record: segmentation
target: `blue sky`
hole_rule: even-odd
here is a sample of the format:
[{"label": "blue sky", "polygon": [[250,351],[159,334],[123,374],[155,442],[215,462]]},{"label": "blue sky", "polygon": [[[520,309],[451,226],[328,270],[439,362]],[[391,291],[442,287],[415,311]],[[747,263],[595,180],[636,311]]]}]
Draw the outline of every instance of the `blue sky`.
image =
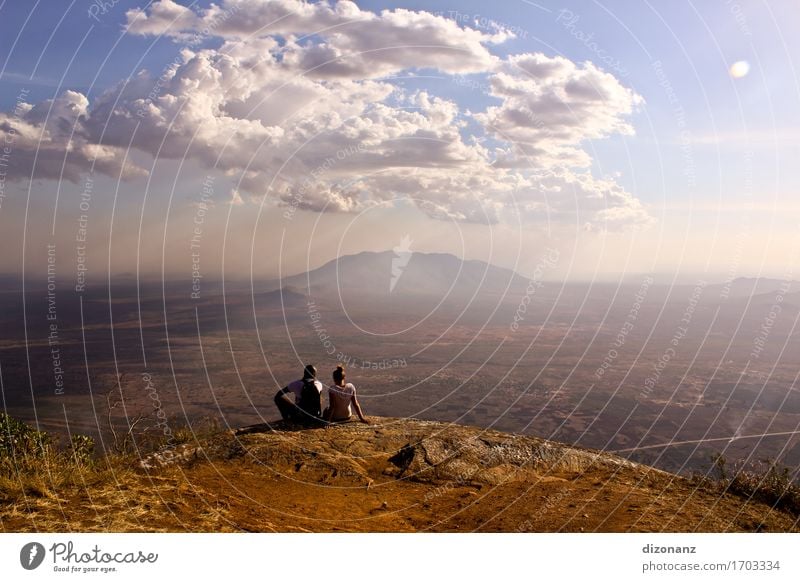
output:
[{"label": "blue sky", "polygon": [[[587,170],[597,179],[610,178],[646,208],[654,223],[630,231],[585,235],[580,218],[558,235],[559,242],[575,250],[575,271],[561,274],[579,277],[614,271],[592,248],[599,246],[586,236],[601,236],[607,253],[624,253],[626,270],[712,270],[725,261],[735,235],[746,221],[749,253],[743,259],[748,274],[782,270],[769,247],[756,247],[755,236],[777,237],[771,247],[788,245],[796,237],[800,180],[795,161],[800,153],[800,88],[794,56],[800,54],[800,6],[790,0],[768,2],[542,2],[512,1],[490,4],[474,1],[356,2],[363,12],[400,8],[438,15],[488,35],[503,28],[517,37],[485,47],[500,60],[529,52],[564,57],[579,67],[588,60],[644,100],[629,114],[619,114],[635,131],[634,136],[614,131],[579,143],[592,160]],[[122,0],[102,14],[89,2],[7,1],[0,3],[0,110],[10,112],[23,88],[31,105],[56,97],[68,89],[87,96],[90,109],[104,91],[146,69],[157,75],[174,60],[185,43],[176,38],[124,31],[128,9],[148,9],[148,3]],[[151,176],[118,184],[113,176],[98,176],[100,185],[122,194],[118,211],[146,216],[166,211],[156,202],[144,203],[144,197],[169,199],[168,211],[191,218],[200,176],[169,158],[152,162],[152,153],[143,148],[130,153],[130,159],[146,166]],[[384,78],[391,85],[444,98],[458,105],[460,119],[466,111],[481,112],[503,100],[488,93],[494,71],[467,72],[407,67]],[[34,180],[35,188],[23,181],[8,183],[5,194],[31,195],[44,209],[56,191],[74,195],[82,189],[80,181],[55,184],[53,180]],[[533,243],[502,231],[503,220],[498,221],[502,252],[493,262],[512,263],[513,250]],[[328,216],[300,208],[301,221],[328,222],[332,233],[349,220],[338,213]],[[407,230],[430,230],[430,217],[409,217],[397,209]],[[348,247],[391,247],[393,241],[367,236]],[[279,225],[280,208],[260,205],[265,224]],[[702,260],[687,260],[686,242],[709,249]],[[226,41],[212,34],[190,47],[216,49]],[[750,68],[746,76],[734,79],[728,70],[736,61],[746,61]],[[479,122],[471,117],[459,133],[467,143]],[[464,224],[486,246],[488,226],[480,226]],[[226,190],[237,188],[234,172],[216,182]],[[110,205],[96,200],[97,224]],[[7,201],[0,221],[6,221],[17,206]],[[496,145],[496,136],[482,135],[483,144]],[[161,224],[162,239],[170,238],[169,225]],[[197,2],[195,12],[208,7],[210,3]],[[647,261],[653,252],[661,253],[657,262]],[[629,250],[649,240],[642,252]],[[317,262],[330,258],[322,251]],[[153,193],[143,196],[146,183]]]}]

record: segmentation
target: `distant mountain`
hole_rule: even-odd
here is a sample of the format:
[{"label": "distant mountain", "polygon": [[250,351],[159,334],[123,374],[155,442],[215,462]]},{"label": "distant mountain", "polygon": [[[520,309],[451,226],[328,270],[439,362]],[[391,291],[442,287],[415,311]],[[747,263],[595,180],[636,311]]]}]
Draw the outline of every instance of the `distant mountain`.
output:
[{"label": "distant mountain", "polygon": [[307,301],[307,297],[298,288],[287,286],[276,290],[255,294],[254,301],[257,307],[266,308],[285,308],[302,307],[306,305]]},{"label": "distant mountain", "polygon": [[787,282],[791,285],[789,291],[797,291],[800,287],[800,282],[779,279],[759,277],[757,278],[743,277],[739,277],[724,283],[715,284],[708,287],[707,294],[713,293],[722,297],[726,296],[731,299],[746,298],[766,294],[776,294],[783,286],[784,290]]},{"label": "distant mountain", "polygon": [[402,299],[427,298],[450,299],[495,298],[508,294],[517,296],[525,290],[528,280],[511,270],[494,266],[479,260],[463,260],[451,254],[412,252],[404,255],[387,251],[383,252],[364,252],[354,255],[343,256],[307,273],[292,276],[270,283],[273,289],[289,286],[316,297],[343,298],[367,297],[387,301]]}]

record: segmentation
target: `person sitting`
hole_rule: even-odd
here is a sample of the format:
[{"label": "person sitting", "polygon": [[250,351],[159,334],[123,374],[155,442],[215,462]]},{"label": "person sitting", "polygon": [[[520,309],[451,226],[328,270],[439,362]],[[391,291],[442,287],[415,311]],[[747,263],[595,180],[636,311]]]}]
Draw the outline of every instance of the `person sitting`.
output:
[{"label": "person sitting", "polygon": [[[315,424],[319,422],[321,417],[321,393],[324,387],[316,378],[317,371],[313,365],[309,364],[304,367],[303,379],[292,382],[276,393],[274,400],[276,405],[281,414],[283,420],[308,424]],[[294,397],[294,402],[290,397],[291,393]]]},{"label": "person sitting", "polygon": [[338,365],[333,374],[334,385],[329,387],[328,392],[329,404],[323,414],[323,419],[331,423],[335,423],[348,421],[352,416],[352,409],[354,409],[359,418],[362,423],[369,424],[363,413],[356,396],[356,391],[353,383],[345,383],[345,371],[342,365]]}]

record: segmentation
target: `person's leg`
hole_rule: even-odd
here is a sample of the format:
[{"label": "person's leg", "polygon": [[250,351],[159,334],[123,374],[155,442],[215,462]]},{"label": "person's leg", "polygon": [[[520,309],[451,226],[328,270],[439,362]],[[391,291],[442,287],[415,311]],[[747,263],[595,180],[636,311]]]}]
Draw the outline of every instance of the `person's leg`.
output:
[{"label": "person's leg", "polygon": [[274,398],[275,403],[282,416],[283,420],[288,421],[294,419],[296,409],[297,409],[296,405],[290,400],[289,396],[281,391],[279,391]]}]

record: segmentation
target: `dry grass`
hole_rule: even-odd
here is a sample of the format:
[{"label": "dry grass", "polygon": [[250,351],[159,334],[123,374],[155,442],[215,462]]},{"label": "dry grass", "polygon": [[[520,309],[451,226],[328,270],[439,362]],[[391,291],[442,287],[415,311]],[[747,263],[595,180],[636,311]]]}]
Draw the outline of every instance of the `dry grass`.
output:
[{"label": "dry grass", "polygon": [[[205,507],[206,493],[187,486],[180,469],[174,468],[152,475],[136,469],[138,459],[134,454],[121,453],[99,456],[93,454],[93,442],[87,437],[76,434],[68,444],[61,446],[48,435],[0,413],[0,531],[147,531],[226,531],[223,507]],[[194,441],[199,435],[184,426],[177,437],[184,442]],[[204,427],[203,434],[210,433],[214,427]]]},{"label": "dry grass", "polygon": [[[722,478],[702,477],[705,490],[696,496],[697,483],[671,476],[662,476],[645,467],[566,468],[557,478],[510,481],[499,486],[476,488],[456,476],[452,486],[394,478],[389,460],[410,438],[423,439],[432,431],[441,436],[441,427],[392,421],[386,424],[343,426],[331,431],[319,430],[253,433],[234,438],[228,433],[207,428],[208,439],[189,429],[178,435],[188,443],[202,441],[204,457],[147,471],[139,468],[138,455],[118,453],[100,457],[79,454],[73,443],[61,448],[18,424],[6,423],[24,437],[9,437],[8,429],[0,443],[0,531],[89,532],[356,531],[519,531],[520,523],[532,523],[537,531],[670,531],[752,531],[755,527],[771,531],[796,531],[798,489],[787,482],[789,473],[772,465],[761,471],[722,469]],[[448,427],[459,442],[470,439],[475,429]],[[371,462],[353,465],[351,457],[356,455]],[[543,515],[541,507],[552,502],[552,510]],[[590,503],[592,511],[575,508]],[[742,496],[754,503],[741,503]]]},{"label": "dry grass", "polygon": [[128,532],[204,531],[231,531],[223,506],[209,507],[207,500],[214,496],[195,487],[188,487],[180,469],[164,469],[156,476],[132,469],[121,462],[115,462],[106,467],[96,466],[75,471],[65,470],[48,475],[40,473],[0,477],[0,490],[5,499],[0,503],[0,529],[7,531],[95,531]]},{"label": "dry grass", "polygon": [[695,475],[694,481],[713,491],[730,493],[744,499],[761,502],[775,509],[785,511],[795,516],[800,516],[800,485],[793,480],[790,469],[768,459],[747,464],[741,463],[730,465],[724,457],[720,454],[712,456],[713,465],[711,475]]}]

